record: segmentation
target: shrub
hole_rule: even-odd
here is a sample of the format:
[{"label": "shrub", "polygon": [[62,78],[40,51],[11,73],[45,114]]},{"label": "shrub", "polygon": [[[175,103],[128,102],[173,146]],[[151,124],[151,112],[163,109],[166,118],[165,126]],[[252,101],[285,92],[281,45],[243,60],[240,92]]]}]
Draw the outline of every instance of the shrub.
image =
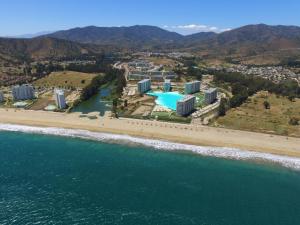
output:
[{"label": "shrub", "polygon": [[270,103],[268,101],[264,101],[263,104],[265,108],[266,109],[270,109]]},{"label": "shrub", "polygon": [[289,124],[294,126],[299,125],[299,118],[293,117],[291,117],[289,121]]}]

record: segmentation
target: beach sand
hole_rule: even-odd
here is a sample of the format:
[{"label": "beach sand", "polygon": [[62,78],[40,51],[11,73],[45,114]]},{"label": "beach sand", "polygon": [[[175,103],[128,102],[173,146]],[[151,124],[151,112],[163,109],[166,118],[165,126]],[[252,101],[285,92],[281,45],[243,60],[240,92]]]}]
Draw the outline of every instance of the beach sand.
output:
[{"label": "beach sand", "polygon": [[179,143],[190,144],[204,146],[229,147],[259,152],[270,153],[278,155],[291,156],[300,158],[300,138],[282,136],[259,133],[218,128],[196,125],[191,125],[143,120],[129,119],[125,118],[117,119],[106,117],[98,117],[98,119],[91,119],[84,117],[79,117],[80,113],[60,113],[40,111],[34,111],[18,109],[0,109],[0,123],[5,124],[14,124],[44,127],[51,127],[86,130],[97,132],[103,132],[117,134],[123,134],[146,138],[166,140]]}]

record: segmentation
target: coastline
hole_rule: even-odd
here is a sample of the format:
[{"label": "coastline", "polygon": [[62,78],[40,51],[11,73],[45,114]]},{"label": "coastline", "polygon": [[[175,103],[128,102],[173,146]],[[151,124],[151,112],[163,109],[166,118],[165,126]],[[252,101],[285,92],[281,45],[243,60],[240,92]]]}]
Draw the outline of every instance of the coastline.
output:
[{"label": "coastline", "polygon": [[101,117],[97,119],[79,118],[80,113],[60,113],[40,111],[34,111],[18,109],[0,109],[0,123],[40,127],[50,127],[80,130],[87,130],[93,132],[110,133],[112,134],[127,135],[149,139],[163,140],[171,142],[200,146],[208,146],[215,147],[232,148],[250,151],[292,157],[300,158],[300,138],[289,137],[244,131],[240,131],[221,128],[217,128],[195,125],[178,124],[172,123],[121,118],[122,119],[116,119],[105,117]]}]

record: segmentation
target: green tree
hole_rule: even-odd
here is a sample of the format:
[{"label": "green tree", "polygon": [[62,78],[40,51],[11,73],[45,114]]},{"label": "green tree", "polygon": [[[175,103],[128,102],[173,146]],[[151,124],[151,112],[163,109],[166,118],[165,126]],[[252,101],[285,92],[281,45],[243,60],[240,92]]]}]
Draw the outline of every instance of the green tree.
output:
[{"label": "green tree", "polygon": [[263,104],[265,108],[266,109],[270,109],[270,103],[268,101],[264,101]]},{"label": "green tree", "polygon": [[222,98],[220,102],[219,111],[219,116],[225,116],[226,114],[227,100],[224,98]]},{"label": "green tree", "polygon": [[289,124],[294,126],[299,125],[299,118],[294,117],[290,118],[289,123]]}]

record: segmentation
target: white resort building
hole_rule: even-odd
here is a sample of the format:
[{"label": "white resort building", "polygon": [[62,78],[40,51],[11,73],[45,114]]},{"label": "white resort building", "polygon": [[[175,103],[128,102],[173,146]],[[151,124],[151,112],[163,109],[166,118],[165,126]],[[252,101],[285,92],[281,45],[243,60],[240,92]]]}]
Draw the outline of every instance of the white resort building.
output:
[{"label": "white resort building", "polygon": [[171,90],[171,80],[169,79],[165,79],[163,86],[164,92],[170,92]]},{"label": "white resort building", "polygon": [[217,98],[217,89],[215,88],[211,88],[205,91],[205,102],[206,104],[210,104],[214,102]]},{"label": "white resort building", "polygon": [[55,89],[54,93],[56,104],[59,109],[65,109],[67,105],[66,106],[65,94],[64,96],[64,91],[60,89]]},{"label": "white resort building", "polygon": [[143,80],[138,82],[138,92],[141,94],[145,93],[151,89],[151,80],[149,79],[145,79]]},{"label": "white resort building", "polygon": [[26,84],[22,84],[24,85],[19,86],[21,85],[13,86],[12,89],[12,94],[13,98],[15,101],[20,100],[24,100],[33,99],[34,97],[34,89],[32,85]]},{"label": "white resort building", "polygon": [[182,99],[178,101],[177,102],[176,109],[176,113],[181,116],[184,116],[189,114],[193,111],[195,107],[196,97],[192,95],[187,95]]},{"label": "white resort building", "polygon": [[191,81],[193,82],[189,82],[185,84],[185,94],[192,94],[200,91],[200,87],[201,83],[200,81]]},{"label": "white resort building", "polygon": [[2,91],[0,91],[0,103],[4,101],[4,96]]}]

